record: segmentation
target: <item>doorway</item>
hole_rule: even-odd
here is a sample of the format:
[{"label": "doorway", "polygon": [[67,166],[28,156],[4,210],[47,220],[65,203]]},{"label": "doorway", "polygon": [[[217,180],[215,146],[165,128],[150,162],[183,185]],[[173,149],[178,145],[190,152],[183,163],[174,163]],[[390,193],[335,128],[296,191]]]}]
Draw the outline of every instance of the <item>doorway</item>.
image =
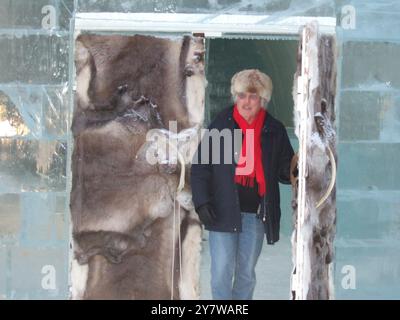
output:
[{"label": "doorway", "polygon": [[[298,140],[294,133],[292,87],[293,89],[293,76],[296,71],[296,57],[298,45],[298,39],[280,39],[266,36],[262,39],[254,39],[249,36],[244,38],[218,38],[206,39],[207,56],[206,63],[206,76],[207,82],[205,112],[205,126],[209,124],[220,111],[232,104],[230,92],[230,81],[233,75],[240,70],[256,68],[270,76],[274,86],[272,96],[267,108],[272,115],[284,124],[288,133],[293,149],[298,151]],[[256,268],[257,282],[254,295],[254,299],[288,299],[290,290],[290,275],[292,267],[290,238],[293,230],[291,201],[292,193],[290,185],[280,185],[281,203],[282,212],[280,241],[273,245],[268,245],[264,242],[263,249]],[[210,280],[210,262],[208,244],[208,232],[204,232],[201,274],[201,299],[211,299]]]},{"label": "doorway", "polygon": [[[205,62],[208,85],[206,91],[204,119],[205,124],[209,123],[216,113],[230,104],[229,88],[232,75],[239,70],[247,68],[257,68],[270,75],[274,83],[274,92],[268,110],[284,124],[287,129],[293,148],[298,149],[297,137],[294,132],[292,87],[293,89],[293,74],[298,70],[299,56],[298,35],[298,26],[290,25],[290,29],[283,28],[287,33],[276,36],[277,30],[274,26],[258,25],[259,28],[251,30],[246,28],[240,36],[231,36],[227,34],[221,37],[222,33],[228,32],[230,27],[226,22],[215,25],[192,24],[188,26],[176,23],[176,19],[167,26],[167,19],[158,15],[159,20],[143,16],[146,21],[141,23],[140,16],[120,18],[121,14],[111,20],[106,13],[92,15],[78,14],[74,32],[78,34],[83,30],[88,30],[95,33],[132,35],[140,34],[160,36],[167,38],[179,37],[184,34],[193,33],[188,30],[210,30],[205,34],[206,46],[206,55]],[[282,210],[281,229],[281,239],[276,246],[265,246],[257,268],[259,276],[255,295],[255,299],[289,299],[292,260],[290,236],[292,232],[292,225],[291,190],[289,186],[281,186],[281,206]],[[201,298],[205,299],[210,298],[209,281],[209,264],[206,259],[208,253],[204,249],[201,268]],[[210,36],[211,29],[215,33],[222,32],[215,39]],[[70,79],[75,79],[75,70],[71,69]],[[267,36],[270,29],[276,31],[275,35]],[[203,21],[209,21],[204,17],[198,17]],[[71,88],[75,81],[70,81]],[[288,29],[291,36],[287,37]],[[251,23],[250,15],[248,28]],[[203,249],[208,246],[203,244]],[[257,37],[252,33],[258,33]]]}]

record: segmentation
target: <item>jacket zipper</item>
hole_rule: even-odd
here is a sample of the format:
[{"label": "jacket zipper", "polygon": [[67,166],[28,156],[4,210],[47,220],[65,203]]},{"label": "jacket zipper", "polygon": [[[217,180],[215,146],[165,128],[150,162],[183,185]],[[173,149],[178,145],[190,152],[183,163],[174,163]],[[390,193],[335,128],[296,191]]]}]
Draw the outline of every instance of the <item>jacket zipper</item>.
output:
[{"label": "jacket zipper", "polygon": [[[263,216],[262,220],[265,224],[266,218],[266,193],[263,197],[264,208],[263,209]],[[268,133],[268,128],[264,128],[263,131],[266,133]],[[261,140],[263,138],[262,136]]]},{"label": "jacket zipper", "polygon": [[[235,173],[235,167],[236,166],[232,165],[231,170],[233,177],[233,186],[234,184],[236,202],[239,208],[239,218],[238,222],[241,229],[241,223],[240,206],[239,197],[237,187],[234,181]],[[229,116],[228,119],[230,122],[230,127],[232,131],[232,134],[235,127],[235,123],[233,119],[233,116]],[[237,230],[237,229],[235,226],[234,229],[235,233]],[[232,164],[234,163],[234,159],[232,159]]]},{"label": "jacket zipper", "polygon": [[262,219],[264,223],[266,220],[266,205],[265,196],[266,198],[265,194],[263,198],[264,204],[264,206],[263,219]]}]

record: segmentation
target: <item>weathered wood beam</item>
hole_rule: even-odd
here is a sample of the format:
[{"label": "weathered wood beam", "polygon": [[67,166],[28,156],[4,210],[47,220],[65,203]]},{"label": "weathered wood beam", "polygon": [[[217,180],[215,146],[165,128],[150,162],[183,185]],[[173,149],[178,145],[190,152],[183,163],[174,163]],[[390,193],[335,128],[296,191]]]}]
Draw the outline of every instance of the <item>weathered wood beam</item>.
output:
[{"label": "weathered wood beam", "polygon": [[336,158],[335,109],[336,75],[336,45],[334,36],[319,34],[317,23],[312,23],[305,26],[302,30],[298,53],[298,67],[295,75],[293,95],[295,103],[295,132],[299,140],[298,180],[294,187],[294,198],[292,204],[294,212],[294,232],[292,238],[293,252],[292,299],[332,299],[334,294],[333,289],[332,267],[333,263],[333,244],[336,222],[336,186],[335,182],[337,157]]}]

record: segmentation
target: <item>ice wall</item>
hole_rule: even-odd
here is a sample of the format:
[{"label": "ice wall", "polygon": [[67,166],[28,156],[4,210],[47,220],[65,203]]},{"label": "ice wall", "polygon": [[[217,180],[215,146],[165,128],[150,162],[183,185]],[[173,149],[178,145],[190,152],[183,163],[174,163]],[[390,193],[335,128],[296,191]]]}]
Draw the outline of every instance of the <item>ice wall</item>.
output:
[{"label": "ice wall", "polygon": [[68,297],[69,213],[67,207],[67,184],[66,176],[68,121],[68,57],[69,23],[73,9],[73,0],[59,1],[38,0],[32,1],[15,0],[11,1],[0,0],[0,98],[0,295],[0,299],[62,299]]},{"label": "ice wall", "polygon": [[163,12],[189,13],[216,13],[232,14],[236,13],[245,14],[271,14],[275,20],[282,16],[334,16],[335,12],[335,4],[333,0],[310,0],[306,1],[298,0],[151,0],[153,1],[143,0],[132,1],[126,0],[115,1],[99,0],[77,0],[77,10],[80,12]]},{"label": "ice wall", "polygon": [[342,64],[341,69],[338,131],[339,135],[338,194],[335,281],[336,299],[400,299],[400,174],[397,163],[400,156],[400,59],[400,37],[399,33],[400,3],[396,1],[337,1],[337,15],[339,19],[339,35],[342,40]]}]

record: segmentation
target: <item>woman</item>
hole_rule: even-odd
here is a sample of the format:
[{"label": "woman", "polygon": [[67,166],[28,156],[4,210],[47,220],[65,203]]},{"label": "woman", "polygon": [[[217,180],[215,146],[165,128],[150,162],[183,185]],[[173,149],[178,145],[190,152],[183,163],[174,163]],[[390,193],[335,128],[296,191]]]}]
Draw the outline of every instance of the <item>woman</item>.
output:
[{"label": "woman", "polygon": [[[282,123],[269,114],[266,109],[272,93],[272,80],[266,75],[255,68],[239,72],[231,78],[231,93],[235,104],[219,113],[209,127],[200,144],[191,168],[191,183],[194,205],[201,221],[209,232],[209,240],[211,259],[211,286],[213,299],[252,299],[256,282],[255,267],[262,248],[264,232],[269,245],[279,240],[280,217],[280,199],[278,182],[290,184],[289,172],[293,151],[285,128]],[[242,131],[241,148],[237,152],[235,139],[231,139],[233,143],[226,138],[226,129],[234,136],[234,129]],[[216,132],[222,133],[223,129],[225,133],[216,137]],[[237,161],[230,161],[233,157]]]}]

